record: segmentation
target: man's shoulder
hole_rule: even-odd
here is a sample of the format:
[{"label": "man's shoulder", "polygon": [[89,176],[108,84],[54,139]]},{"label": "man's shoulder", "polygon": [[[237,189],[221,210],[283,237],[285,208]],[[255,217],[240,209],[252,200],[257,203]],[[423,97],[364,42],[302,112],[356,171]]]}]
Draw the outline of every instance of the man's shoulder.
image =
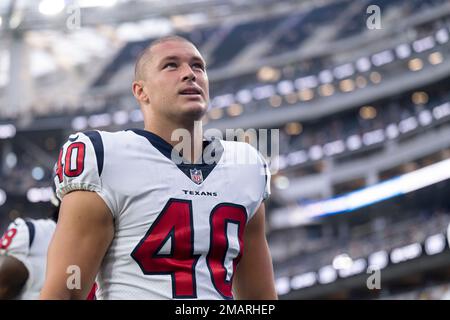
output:
[{"label": "man's shoulder", "polygon": [[97,137],[103,140],[109,140],[109,139],[113,140],[130,138],[131,137],[130,132],[130,130],[111,131],[97,130],[88,130],[86,131],[79,132],[72,134],[69,138],[69,140],[76,138],[78,137],[76,136],[82,135],[87,137],[92,140],[97,138]]},{"label": "man's shoulder", "polygon": [[255,147],[250,144],[246,142],[238,141],[220,140],[221,144],[225,147],[224,148],[231,150],[236,151],[248,150],[250,152],[257,153],[257,151]]},{"label": "man's shoulder", "polygon": [[71,134],[67,139],[64,147],[69,147],[72,143],[80,142],[91,145],[96,152],[102,152],[106,149],[115,150],[120,150],[120,145],[129,145],[133,143],[137,143],[139,140],[132,130],[111,131],[95,130],[89,130],[85,131],[82,131]]},{"label": "man's shoulder", "polygon": [[245,159],[252,160],[249,164],[253,164],[256,162],[260,162],[260,155],[258,150],[252,145],[248,143],[240,141],[233,141],[221,140],[221,143],[223,146],[226,154],[228,154],[228,157],[233,156],[233,158]]}]

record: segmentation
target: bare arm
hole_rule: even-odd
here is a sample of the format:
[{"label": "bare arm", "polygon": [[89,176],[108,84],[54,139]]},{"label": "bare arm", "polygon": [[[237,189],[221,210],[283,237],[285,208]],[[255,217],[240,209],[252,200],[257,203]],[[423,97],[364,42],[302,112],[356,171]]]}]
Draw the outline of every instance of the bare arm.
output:
[{"label": "bare arm", "polygon": [[244,234],[244,252],[240,262],[237,267],[233,282],[233,288],[237,299],[277,299],[277,295],[275,290],[273,269],[271,256],[265,235],[265,208],[263,202],[246,227]]},{"label": "bare arm", "polygon": [[28,271],[24,264],[19,260],[14,257],[5,255],[0,255],[0,300],[14,299],[18,296],[26,282],[29,276]]},{"label": "bare arm", "polygon": [[[114,225],[112,216],[109,209],[101,197],[94,192],[82,191],[75,191],[68,194],[63,198],[56,230],[49,247],[47,264],[46,279],[40,297],[42,299],[86,299],[89,292],[94,282],[104,256],[113,238],[114,232]],[[78,266],[81,272],[80,289],[69,289],[67,285],[67,279],[75,273],[67,273],[68,266]]]}]

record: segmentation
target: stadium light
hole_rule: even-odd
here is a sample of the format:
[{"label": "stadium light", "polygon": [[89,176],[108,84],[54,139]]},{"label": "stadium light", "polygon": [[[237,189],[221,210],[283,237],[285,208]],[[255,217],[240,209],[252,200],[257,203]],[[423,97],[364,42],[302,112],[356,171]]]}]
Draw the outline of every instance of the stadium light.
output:
[{"label": "stadium light", "polygon": [[418,53],[420,53],[430,49],[434,47],[435,46],[435,42],[433,37],[431,36],[430,36],[414,41],[412,46],[414,50]]},{"label": "stadium light", "polygon": [[411,50],[409,45],[407,44],[400,44],[402,45],[398,45],[395,50],[398,58],[403,59],[410,57],[411,53]]},{"label": "stadium light", "polygon": [[332,156],[341,153],[345,151],[345,145],[344,141],[340,140],[336,140],[338,141],[335,141],[325,144],[323,148],[323,151],[326,156]]},{"label": "stadium light", "polygon": [[390,255],[391,261],[396,264],[402,262],[414,259],[419,257],[422,253],[422,248],[420,243],[414,243],[409,245],[398,248],[393,249]]},{"label": "stadium light", "polygon": [[277,189],[282,190],[284,190],[288,188],[289,186],[289,179],[285,176],[278,176],[274,179],[274,183]]},{"label": "stadium light", "polygon": [[425,242],[425,250],[428,255],[434,255],[443,252],[445,248],[445,238],[443,234],[435,234],[435,235],[428,237]]},{"label": "stadium light", "polygon": [[290,284],[289,277],[282,277],[275,280],[275,284],[276,290],[279,295],[283,295],[289,293],[290,291]]},{"label": "stadium light", "polygon": [[341,269],[338,271],[341,278],[345,278],[359,274],[365,271],[367,266],[367,261],[363,258],[359,258],[361,259],[354,260],[350,268]]},{"label": "stadium light", "polygon": [[52,198],[53,194],[53,190],[52,187],[47,187],[43,188],[30,188],[27,192],[27,198],[30,202],[34,203],[41,202],[50,202]]},{"label": "stadium light", "polygon": [[310,89],[303,89],[298,92],[299,99],[302,101],[308,101],[314,98],[314,91]]},{"label": "stadium light", "polygon": [[354,90],[355,88],[355,82],[351,79],[345,79],[347,80],[342,80],[340,83],[340,88],[342,92],[350,92]]},{"label": "stadium light", "polygon": [[374,119],[377,115],[377,109],[372,106],[364,106],[359,109],[359,114],[362,119],[366,120],[370,120]]},{"label": "stadium light", "polygon": [[308,287],[315,285],[317,281],[317,277],[315,272],[310,272],[306,273],[294,276],[291,280],[290,283],[292,289],[296,290]]},{"label": "stadium light", "polygon": [[369,71],[371,67],[371,63],[368,57],[360,57],[356,62],[356,67],[359,72],[364,72]]},{"label": "stadium light", "polygon": [[355,82],[356,82],[356,86],[359,88],[363,88],[367,86],[367,82],[366,78],[360,75],[358,77],[357,75]]},{"label": "stadium light", "polygon": [[362,144],[361,137],[358,135],[350,135],[352,136],[348,137],[346,141],[347,147],[350,151],[353,151],[358,149],[361,148]]},{"label": "stadium light", "polygon": [[257,100],[261,100],[269,98],[275,94],[276,94],[275,89],[276,88],[272,85],[263,85],[265,86],[260,86],[253,89],[253,97]]},{"label": "stadium light", "polygon": [[353,65],[350,63],[349,63],[342,65],[338,66],[333,70],[334,76],[338,79],[343,79],[352,76],[355,72]]},{"label": "stadium light", "polygon": [[418,122],[416,118],[413,116],[410,117],[405,119],[401,121],[400,122],[398,126],[399,130],[402,134],[415,130],[418,126]]},{"label": "stadium light", "polygon": [[353,261],[351,257],[347,254],[340,254],[334,258],[332,264],[334,269],[339,270],[352,268],[350,267],[353,265]]},{"label": "stadium light", "polygon": [[132,110],[130,114],[130,120],[133,122],[139,122],[143,121],[143,115],[141,111],[139,110]]},{"label": "stadium light", "polygon": [[308,157],[305,151],[304,150],[300,150],[292,153],[287,156],[288,162],[291,166],[300,164],[306,162],[308,159]]},{"label": "stadium light", "polygon": [[227,114],[232,117],[234,117],[239,116],[243,111],[243,106],[237,103],[232,103],[227,109]]},{"label": "stadium light", "polygon": [[323,150],[321,146],[319,145],[313,145],[309,150],[309,155],[312,160],[318,160],[322,158],[323,156]]},{"label": "stadium light", "polygon": [[39,5],[39,12],[44,15],[49,16],[57,15],[63,11],[65,6],[65,1],[63,0],[42,0]]},{"label": "stadium light", "polygon": [[276,108],[281,106],[282,102],[282,98],[278,95],[273,95],[275,96],[270,97],[269,102],[272,107]]},{"label": "stadium light", "polygon": [[335,90],[333,85],[331,84],[324,84],[319,87],[319,94],[326,97],[333,95]]},{"label": "stadium light", "polygon": [[12,124],[7,124],[3,125],[0,125],[0,139],[6,139],[14,137],[16,134],[16,127]]},{"label": "stadium light", "polygon": [[329,265],[322,267],[319,271],[319,282],[322,284],[326,284],[334,282],[337,278],[337,271],[330,265]]},{"label": "stadium light", "polygon": [[378,129],[376,130],[370,131],[363,134],[362,140],[364,144],[368,146],[379,143],[383,142],[385,138],[384,131],[383,129]]},{"label": "stadium light", "polygon": [[72,128],[77,131],[80,131],[86,129],[88,125],[87,120],[87,118],[83,116],[77,116],[79,117],[75,117],[72,121]]},{"label": "stadium light", "polygon": [[399,135],[399,130],[396,124],[389,124],[386,129],[386,136],[390,139],[394,139],[398,137]]},{"label": "stadium light", "polygon": [[331,71],[329,70],[322,70],[319,74],[319,79],[322,84],[327,84],[332,82],[333,80],[333,75]]},{"label": "stadium light", "polygon": [[382,269],[386,267],[388,265],[389,261],[388,253],[384,250],[380,250],[382,251],[378,251],[371,254],[368,259],[369,263],[370,266],[375,267],[378,269]]},{"label": "stadium light", "polygon": [[242,89],[244,90],[240,90],[236,95],[236,98],[238,102],[242,104],[246,104],[250,102],[252,100],[252,96],[251,91],[247,89]]},{"label": "stadium light", "polygon": [[373,55],[371,58],[373,65],[377,66],[378,67],[389,63],[393,61],[394,61],[395,58],[393,54],[390,50],[386,50],[381,52],[380,52]]},{"label": "stadium light", "polygon": [[2,25],[3,20],[1,16],[0,17],[0,28]]},{"label": "stadium light", "polygon": [[209,110],[208,114],[209,118],[213,120],[217,120],[221,118],[223,115],[223,108],[213,108]]},{"label": "stadium light", "polygon": [[15,167],[17,163],[17,157],[15,153],[11,152],[10,152],[6,155],[5,160],[5,164],[7,168],[11,169]]},{"label": "stadium light", "polygon": [[296,88],[299,90],[306,89],[310,89],[314,88],[318,86],[318,80],[316,76],[312,75],[310,76],[308,76],[296,79],[294,83],[295,83]]},{"label": "stadium light", "polygon": [[213,98],[212,102],[212,106],[216,108],[223,108],[235,102],[233,94],[225,94],[223,95],[217,96]]},{"label": "stadium light", "polygon": [[264,66],[259,70],[257,74],[257,78],[262,82],[272,82],[277,81],[279,80],[281,76],[281,72],[278,70],[272,67],[268,66]]},{"label": "stadium light", "polygon": [[448,42],[449,38],[449,34],[447,30],[444,28],[443,28],[438,31],[437,31],[436,35],[436,39],[440,44],[444,44],[444,43]]},{"label": "stadium light", "polygon": [[102,113],[104,114],[99,114],[93,115],[88,118],[88,122],[89,126],[93,128],[104,127],[109,126],[111,123],[112,122],[111,115],[106,113]]},{"label": "stadium light", "polygon": [[40,167],[34,167],[32,170],[32,177],[37,181],[39,181],[43,179],[45,175],[45,171]]},{"label": "stadium light", "polygon": [[291,136],[298,135],[303,131],[303,127],[301,123],[297,122],[290,122],[285,125],[285,129],[286,133],[287,134]]},{"label": "stadium light", "polygon": [[440,105],[433,108],[432,113],[436,120],[439,120],[450,115],[450,103],[448,102],[445,103]]},{"label": "stadium light", "polygon": [[430,64],[435,65],[439,64],[443,62],[443,57],[441,53],[439,52],[433,52],[435,53],[431,53],[428,57],[428,62],[429,60]]},{"label": "stadium light", "polygon": [[294,85],[292,81],[288,80],[284,80],[284,81],[279,82],[277,86],[278,92],[283,95],[286,95],[293,92],[294,90]]},{"label": "stadium light", "polygon": [[416,58],[412,59],[408,62],[408,66],[411,71],[420,71],[423,67],[423,63],[421,59],[419,58]]},{"label": "stadium light", "polygon": [[289,94],[288,94],[284,96],[286,101],[290,104],[294,104],[298,101],[298,97],[296,93],[291,93]]},{"label": "stadium light", "polygon": [[129,116],[127,112],[123,110],[122,110],[114,113],[113,118],[113,122],[117,125],[125,125],[129,120]]},{"label": "stadium light", "polygon": [[430,111],[428,110],[422,110],[419,114],[419,122],[422,126],[426,126],[430,124],[431,123],[433,119],[432,120],[432,115]]}]

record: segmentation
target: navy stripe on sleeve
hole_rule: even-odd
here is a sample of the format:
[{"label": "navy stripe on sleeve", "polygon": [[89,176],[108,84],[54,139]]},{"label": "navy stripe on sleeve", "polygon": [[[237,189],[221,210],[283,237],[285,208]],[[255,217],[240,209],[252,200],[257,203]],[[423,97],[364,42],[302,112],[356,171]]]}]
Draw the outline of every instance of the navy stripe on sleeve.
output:
[{"label": "navy stripe on sleeve", "polygon": [[97,160],[97,163],[99,176],[101,176],[102,170],[103,170],[104,156],[104,149],[102,139],[100,133],[97,131],[88,131],[83,133],[87,136],[88,136],[91,141],[94,148]]},{"label": "navy stripe on sleeve", "polygon": [[25,221],[27,228],[28,226],[29,234],[29,248],[32,245],[35,237],[35,228],[34,224],[30,221]]}]

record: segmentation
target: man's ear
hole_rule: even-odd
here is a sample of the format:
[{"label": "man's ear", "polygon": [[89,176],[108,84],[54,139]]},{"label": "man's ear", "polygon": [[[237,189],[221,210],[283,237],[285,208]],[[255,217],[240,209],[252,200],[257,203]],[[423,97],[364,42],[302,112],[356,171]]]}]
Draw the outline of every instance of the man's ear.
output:
[{"label": "man's ear", "polygon": [[148,94],[146,93],[144,88],[144,84],[142,80],[137,80],[139,81],[133,81],[132,86],[132,90],[133,94],[138,101],[146,104],[150,103]]}]

